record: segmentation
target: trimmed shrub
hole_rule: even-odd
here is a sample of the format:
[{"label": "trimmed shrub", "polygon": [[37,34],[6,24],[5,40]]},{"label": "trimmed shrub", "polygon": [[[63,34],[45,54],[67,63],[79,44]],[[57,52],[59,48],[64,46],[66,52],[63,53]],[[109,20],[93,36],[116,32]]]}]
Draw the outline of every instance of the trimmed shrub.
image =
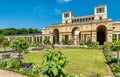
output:
[{"label": "trimmed shrub", "polygon": [[65,43],[65,39],[63,37],[61,41],[64,46]]},{"label": "trimmed shrub", "polygon": [[93,43],[91,39],[89,37],[86,44],[88,45],[86,46],[93,47],[94,44]]},{"label": "trimmed shrub", "polygon": [[67,40],[67,45],[71,45],[72,44],[72,40],[70,39]]},{"label": "trimmed shrub", "polygon": [[79,43],[80,45],[84,45],[84,41],[82,40],[80,40]]}]

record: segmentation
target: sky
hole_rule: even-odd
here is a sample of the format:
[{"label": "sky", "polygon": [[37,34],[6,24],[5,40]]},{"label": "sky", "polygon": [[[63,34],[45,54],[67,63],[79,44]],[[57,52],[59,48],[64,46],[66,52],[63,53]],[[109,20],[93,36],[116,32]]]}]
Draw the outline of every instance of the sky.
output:
[{"label": "sky", "polygon": [[0,0],[0,29],[7,28],[33,28],[42,29],[44,27],[49,27],[50,24],[57,24],[61,23],[62,19],[62,12],[70,11],[73,12],[74,16],[82,16],[94,14],[94,7],[97,6],[103,5],[107,5],[108,9],[108,18],[112,18],[113,21],[120,20],[120,0]]}]

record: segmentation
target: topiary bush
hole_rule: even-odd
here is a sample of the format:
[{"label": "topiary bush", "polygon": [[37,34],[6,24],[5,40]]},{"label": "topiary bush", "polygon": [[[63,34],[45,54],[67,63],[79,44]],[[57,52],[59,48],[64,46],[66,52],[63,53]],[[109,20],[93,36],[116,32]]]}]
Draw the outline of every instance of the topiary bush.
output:
[{"label": "topiary bush", "polygon": [[86,41],[87,46],[92,47],[94,46],[94,44],[90,38],[88,38],[87,43]]},{"label": "topiary bush", "polygon": [[80,45],[84,45],[84,41],[82,40],[80,40],[79,43]]},{"label": "topiary bush", "polygon": [[67,58],[68,57],[63,56],[65,55],[61,53],[63,52],[57,51],[47,51],[49,52],[45,54],[44,57],[43,64],[42,62],[43,65],[41,69],[41,70],[43,74],[48,76],[51,77],[63,77],[67,76],[67,73],[65,69],[64,68],[68,63],[69,62]]},{"label": "topiary bush", "polygon": [[70,39],[67,40],[67,45],[71,45],[72,44],[72,40]]},{"label": "topiary bush", "polygon": [[65,39],[63,37],[61,41],[64,46],[65,43]]}]

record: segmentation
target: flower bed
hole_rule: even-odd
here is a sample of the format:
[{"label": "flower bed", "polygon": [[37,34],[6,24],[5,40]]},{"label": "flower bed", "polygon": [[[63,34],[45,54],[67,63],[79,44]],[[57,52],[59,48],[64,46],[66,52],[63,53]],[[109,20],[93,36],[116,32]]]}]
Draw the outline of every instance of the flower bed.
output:
[{"label": "flower bed", "polygon": [[15,72],[25,75],[29,76],[30,77],[39,77],[40,69],[39,65],[37,65],[30,63],[20,63],[18,60],[14,59],[2,59],[4,60],[0,60],[0,68],[3,69]]},{"label": "flower bed", "polygon": [[115,77],[120,77],[120,67],[117,63],[117,59],[116,58],[112,53],[110,49],[110,44],[107,45],[109,46],[105,46],[104,44],[103,52],[106,58],[107,62],[107,63],[111,68],[112,72],[114,73]]}]

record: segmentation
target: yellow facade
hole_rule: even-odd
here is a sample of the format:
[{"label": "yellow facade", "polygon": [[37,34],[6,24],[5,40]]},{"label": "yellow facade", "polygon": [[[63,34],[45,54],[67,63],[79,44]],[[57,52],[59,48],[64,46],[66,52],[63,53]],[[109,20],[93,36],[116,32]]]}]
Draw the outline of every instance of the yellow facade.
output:
[{"label": "yellow facade", "polygon": [[108,18],[107,17],[107,6],[105,5],[103,6],[99,6],[94,8],[94,14],[92,15],[81,16],[75,17],[72,12],[66,12],[62,13],[62,23],[60,24],[52,25],[51,24],[49,28],[43,28],[42,31],[42,39],[46,39],[44,38],[46,37],[50,38],[50,42],[53,42],[55,44],[60,44],[63,37],[64,38],[66,42],[69,38],[70,39],[72,40],[72,44],[79,44],[79,40],[84,40],[82,41],[86,42],[88,38],[92,39],[93,42],[100,42],[98,43],[103,44],[105,41],[112,42],[112,34],[118,34],[115,37],[116,37],[118,41],[119,38],[118,33],[119,35],[120,33],[120,22],[113,22],[112,19]]}]

